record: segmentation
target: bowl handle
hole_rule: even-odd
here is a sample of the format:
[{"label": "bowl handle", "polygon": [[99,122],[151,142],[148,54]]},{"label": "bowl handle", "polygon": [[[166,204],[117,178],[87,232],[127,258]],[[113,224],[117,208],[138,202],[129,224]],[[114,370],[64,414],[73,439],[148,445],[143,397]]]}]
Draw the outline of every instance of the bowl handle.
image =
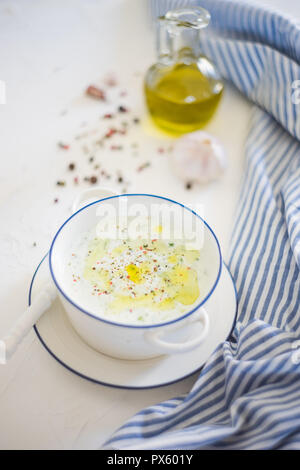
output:
[{"label": "bowl handle", "polygon": [[90,188],[85,190],[80,193],[79,194],[75,199],[72,206],[72,213],[73,213],[77,212],[80,208],[89,203],[95,201],[99,199],[105,198],[113,196],[116,196],[118,193],[108,188],[97,186],[99,187]]},{"label": "bowl handle", "polygon": [[179,329],[182,327],[182,324],[159,328],[159,327],[145,333],[145,339],[150,345],[155,346],[157,350],[162,353],[172,354],[173,353],[180,353],[189,351],[195,348],[201,344],[207,336],[209,329],[209,318],[207,312],[202,306],[192,317],[188,323],[197,323],[202,325],[199,333],[198,331],[196,337],[190,340],[180,343],[174,343],[166,341],[160,338],[166,332]]}]

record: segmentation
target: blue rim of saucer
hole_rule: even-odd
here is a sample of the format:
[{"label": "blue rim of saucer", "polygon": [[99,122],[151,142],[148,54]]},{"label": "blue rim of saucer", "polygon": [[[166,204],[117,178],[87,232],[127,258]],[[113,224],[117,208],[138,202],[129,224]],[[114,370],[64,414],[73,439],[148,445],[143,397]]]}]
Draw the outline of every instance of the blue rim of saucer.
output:
[{"label": "blue rim of saucer", "polygon": [[[180,203],[169,198],[164,197],[151,194],[141,193],[131,193],[129,194],[123,194],[102,198],[84,206],[69,217],[61,226],[56,233],[51,244],[49,254],[49,267],[52,278],[57,288],[66,300],[83,313],[91,317],[96,320],[112,325],[127,328],[144,329],[165,326],[175,323],[189,316],[201,307],[210,297],[214,291],[217,285],[221,275],[223,261],[219,242],[213,230],[201,216],[188,207]],[[106,319],[95,315],[87,310],[84,309],[75,302],[63,291],[55,277],[52,264],[52,253],[55,242],[61,231],[68,222],[79,213],[87,208],[100,202],[122,197],[128,197],[137,196],[143,196],[156,198],[173,203],[187,210],[199,218],[211,233],[217,245],[219,257],[219,270],[216,279],[207,295],[201,300],[201,302],[188,312],[181,316],[173,319],[167,322],[148,325],[143,325],[127,324],[115,322]]]},{"label": "blue rim of saucer", "polygon": [[[130,386],[114,384],[97,380],[93,378],[83,374],[74,369],[64,362],[51,350],[42,337],[39,332],[36,323],[33,328],[39,340],[48,353],[60,364],[66,369],[76,375],[90,382],[100,385],[104,386],[118,389],[141,390],[151,389],[168,386],[190,377],[196,373],[201,371],[205,364],[205,363],[201,366],[188,374],[171,381],[165,383],[153,385],[145,386]],[[232,325],[230,332],[225,340],[226,342],[230,338],[234,329],[237,317],[238,308],[238,304],[237,293],[234,281],[232,276],[227,266],[223,261],[227,271],[229,274],[233,284],[236,302],[236,309]],[[50,253],[46,253],[38,265],[34,273],[29,287],[28,304],[31,305],[32,290],[36,276],[42,264]]]}]

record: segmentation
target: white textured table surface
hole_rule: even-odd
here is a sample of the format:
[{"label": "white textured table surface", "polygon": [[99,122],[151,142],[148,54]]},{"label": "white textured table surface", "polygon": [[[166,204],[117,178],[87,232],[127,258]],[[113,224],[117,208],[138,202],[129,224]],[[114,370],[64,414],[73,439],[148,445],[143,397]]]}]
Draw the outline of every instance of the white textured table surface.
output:
[{"label": "white textured table surface", "polygon": [[[68,215],[73,198],[84,185],[69,184],[72,178],[65,168],[72,161],[76,162],[80,176],[94,174],[82,149],[83,145],[90,146],[95,135],[103,133],[107,124],[99,117],[122,103],[133,111],[124,118],[141,117],[141,124],[129,128],[128,135],[120,142],[124,147],[123,151],[114,153],[99,149],[95,158],[114,176],[104,181],[107,186],[121,189],[116,180],[117,169],[122,170],[128,192],[149,192],[167,196],[185,203],[202,203],[207,221],[214,227],[226,255],[235,204],[241,179],[243,162],[243,147],[251,106],[228,86],[220,110],[207,129],[221,138],[228,151],[229,167],[223,179],[205,188],[195,188],[188,192],[170,171],[167,153],[158,154],[157,147],[167,148],[171,141],[151,128],[144,115],[141,76],[154,59],[153,35],[151,31],[146,2],[139,0],[99,0],[31,1],[2,0],[0,7],[0,79],[6,82],[7,103],[0,106],[1,133],[0,212],[1,298],[0,337],[5,334],[27,305],[30,280],[37,264],[45,253],[56,230]],[[145,391],[131,391],[111,389],[85,381],[63,368],[45,351],[32,331],[8,365],[0,366],[0,449],[63,449],[98,448],[113,431],[134,413],[144,407],[188,391],[195,377],[164,388]],[[119,84],[110,92],[108,104],[101,104],[83,96],[86,85],[99,82],[109,72],[115,72]],[[141,173],[136,173],[136,167],[150,160],[151,166]],[[59,140],[71,144],[68,152],[57,147]],[[67,186],[59,189],[54,183],[60,179],[67,179]],[[282,2],[292,11],[297,12],[296,2]],[[86,139],[75,141],[74,137],[85,132],[89,134]],[[132,142],[139,144],[138,156],[133,155]],[[128,97],[119,97],[119,90],[128,90]]]}]

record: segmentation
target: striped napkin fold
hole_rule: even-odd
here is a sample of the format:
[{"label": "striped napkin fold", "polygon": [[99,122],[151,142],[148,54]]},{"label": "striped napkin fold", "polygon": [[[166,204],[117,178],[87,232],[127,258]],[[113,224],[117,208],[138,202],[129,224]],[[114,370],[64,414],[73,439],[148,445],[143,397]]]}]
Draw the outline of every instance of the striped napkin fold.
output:
[{"label": "striped napkin fold", "polygon": [[204,0],[200,2],[176,0],[151,0],[152,11],[154,18],[172,8],[200,4],[211,12],[214,33],[202,35],[202,51],[213,60],[224,77],[256,104],[245,149],[246,161],[244,178],[232,236],[229,267],[236,284],[239,303],[238,320],[231,340],[221,344],[207,362],[192,389],[187,395],[175,398],[141,411],[120,428],[105,445],[110,449],[300,449],[300,178],[300,25],[296,21],[275,11],[243,2],[224,0]]}]

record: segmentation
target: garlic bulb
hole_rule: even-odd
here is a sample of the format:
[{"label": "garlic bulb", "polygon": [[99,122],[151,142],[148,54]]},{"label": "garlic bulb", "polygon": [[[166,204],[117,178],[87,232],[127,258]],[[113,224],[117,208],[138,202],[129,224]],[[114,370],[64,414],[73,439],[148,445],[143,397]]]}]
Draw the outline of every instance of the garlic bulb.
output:
[{"label": "garlic bulb", "polygon": [[226,156],[224,148],[217,138],[204,131],[195,131],[178,138],[173,147],[172,158],[173,167],[178,176],[186,182],[190,182],[207,183],[220,177],[226,167]]}]

